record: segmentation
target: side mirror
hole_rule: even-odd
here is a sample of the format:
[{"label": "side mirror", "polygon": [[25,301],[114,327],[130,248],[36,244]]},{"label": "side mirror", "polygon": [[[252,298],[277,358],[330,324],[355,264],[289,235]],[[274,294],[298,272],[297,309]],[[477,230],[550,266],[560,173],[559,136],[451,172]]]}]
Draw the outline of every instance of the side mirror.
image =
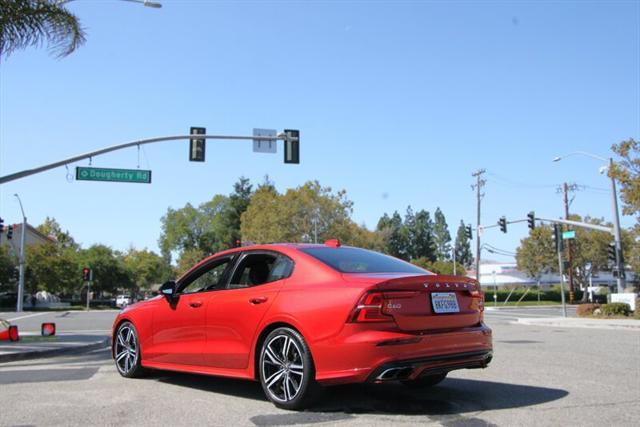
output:
[{"label": "side mirror", "polygon": [[164,296],[169,299],[173,299],[176,293],[176,286],[177,286],[175,281],[171,280],[166,282],[161,286],[159,290],[160,294]]}]

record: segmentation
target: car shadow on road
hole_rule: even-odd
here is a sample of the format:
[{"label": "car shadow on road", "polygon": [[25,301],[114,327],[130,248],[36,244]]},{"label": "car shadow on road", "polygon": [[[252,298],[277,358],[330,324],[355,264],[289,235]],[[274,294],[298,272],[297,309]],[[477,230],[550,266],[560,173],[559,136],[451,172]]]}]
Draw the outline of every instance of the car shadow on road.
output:
[{"label": "car shadow on road", "polygon": [[[420,390],[410,389],[400,384],[358,384],[328,387],[319,401],[307,413],[325,414],[326,421],[338,421],[335,417],[339,414],[349,416],[355,414],[384,414],[442,416],[446,419],[458,414],[532,406],[560,399],[568,395],[567,390],[545,387],[456,378],[448,378],[437,386]],[[150,374],[153,379],[165,383],[257,400],[266,400],[260,384],[256,382],[188,374],[168,373],[158,371]],[[285,413],[287,414],[262,415],[252,422],[259,425],[299,424],[297,412]]]}]

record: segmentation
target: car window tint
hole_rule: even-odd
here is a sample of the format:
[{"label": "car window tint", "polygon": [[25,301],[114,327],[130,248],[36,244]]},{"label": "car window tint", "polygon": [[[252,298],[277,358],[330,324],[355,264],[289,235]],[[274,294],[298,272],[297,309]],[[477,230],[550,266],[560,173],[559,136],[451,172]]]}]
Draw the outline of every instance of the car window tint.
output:
[{"label": "car window tint", "polygon": [[213,263],[201,273],[182,288],[181,293],[193,293],[208,290],[213,290],[221,288],[223,285],[222,280],[225,271],[229,263],[230,259],[226,259],[222,261]]},{"label": "car window tint", "polygon": [[303,252],[317,259],[336,270],[343,273],[402,273],[425,274],[433,274],[428,271],[396,258],[372,251],[358,248],[346,247],[311,247],[299,249]]},{"label": "car window tint", "polygon": [[268,254],[261,253],[257,254],[248,254],[240,263],[229,285],[229,289],[245,288],[271,282],[285,278],[289,276],[292,270],[293,264],[289,259],[283,256],[278,256],[274,254]]}]

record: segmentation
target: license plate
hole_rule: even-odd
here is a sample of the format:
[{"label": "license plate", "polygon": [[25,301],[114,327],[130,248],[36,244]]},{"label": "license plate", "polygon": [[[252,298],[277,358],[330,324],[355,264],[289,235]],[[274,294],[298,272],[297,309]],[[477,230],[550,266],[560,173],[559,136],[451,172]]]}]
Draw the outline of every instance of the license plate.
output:
[{"label": "license plate", "polygon": [[455,292],[435,292],[431,293],[431,297],[433,308],[435,313],[456,313],[460,312]]}]

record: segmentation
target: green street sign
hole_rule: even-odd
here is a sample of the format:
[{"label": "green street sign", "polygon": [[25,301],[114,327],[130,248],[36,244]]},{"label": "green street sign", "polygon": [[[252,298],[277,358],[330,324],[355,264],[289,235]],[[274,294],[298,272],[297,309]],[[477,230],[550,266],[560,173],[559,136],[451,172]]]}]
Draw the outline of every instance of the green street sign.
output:
[{"label": "green street sign", "polygon": [[562,239],[564,240],[575,239],[575,230],[571,230],[569,231],[564,231],[562,234]]},{"label": "green street sign", "polygon": [[76,180],[91,181],[125,182],[130,183],[151,183],[151,170],[102,168],[84,167],[76,167]]}]

